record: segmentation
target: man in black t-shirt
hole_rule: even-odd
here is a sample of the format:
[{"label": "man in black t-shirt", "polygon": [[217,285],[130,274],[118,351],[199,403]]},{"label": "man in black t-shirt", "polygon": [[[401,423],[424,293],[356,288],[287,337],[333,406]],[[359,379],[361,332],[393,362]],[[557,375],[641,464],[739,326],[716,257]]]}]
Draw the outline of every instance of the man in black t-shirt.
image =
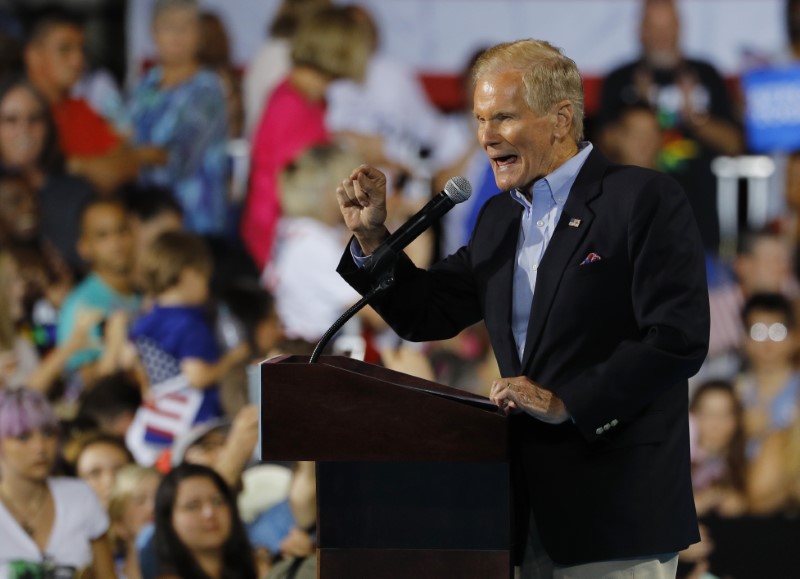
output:
[{"label": "man in black t-shirt", "polygon": [[716,205],[716,181],[710,169],[710,162],[716,156],[741,154],[744,147],[743,135],[735,119],[723,79],[711,64],[684,57],[679,46],[680,18],[673,0],[643,0],[640,34],[642,53],[640,58],[613,71],[606,77],[602,92],[599,122],[603,127],[617,117],[622,109],[636,102],[647,102],[656,110],[664,136],[663,145],[659,158],[659,168],[671,174],[682,184],[688,195],[697,220],[706,249],[716,253],[719,243],[719,230]]}]

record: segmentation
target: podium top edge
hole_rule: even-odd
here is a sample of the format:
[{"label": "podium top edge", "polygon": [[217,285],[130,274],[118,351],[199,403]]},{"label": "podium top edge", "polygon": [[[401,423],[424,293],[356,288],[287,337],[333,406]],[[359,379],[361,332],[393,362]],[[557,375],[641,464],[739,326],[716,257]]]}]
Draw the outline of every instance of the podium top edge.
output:
[{"label": "podium top edge", "polygon": [[[496,405],[483,396],[434,382],[421,378],[344,356],[321,356],[319,360],[315,365],[331,367],[343,371],[356,373],[370,376],[400,387],[417,389],[435,395],[464,402],[488,410],[497,410]],[[308,365],[309,356],[288,354],[276,356],[267,360],[262,361],[261,364],[303,364]]]}]

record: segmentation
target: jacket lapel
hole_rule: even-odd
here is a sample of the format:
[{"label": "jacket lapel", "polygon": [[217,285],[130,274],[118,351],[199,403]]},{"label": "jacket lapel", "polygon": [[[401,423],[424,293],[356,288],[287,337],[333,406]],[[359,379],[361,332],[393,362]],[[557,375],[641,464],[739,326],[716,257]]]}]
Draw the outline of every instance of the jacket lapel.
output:
[{"label": "jacket lapel", "polygon": [[609,163],[595,148],[589,155],[573,185],[561,216],[543,257],[538,272],[522,363],[522,372],[527,372],[530,367],[533,355],[539,345],[550,310],[565,269],[572,264],[577,265],[576,259],[581,259],[574,254],[591,227],[594,215],[589,206],[589,202],[601,192],[601,180]]},{"label": "jacket lapel", "polygon": [[485,322],[492,340],[499,367],[503,376],[520,376],[521,368],[516,346],[511,327],[511,320],[513,289],[513,279],[516,250],[523,207],[511,199],[509,192],[503,192],[506,198],[507,207],[499,212],[500,218],[492,227],[490,235],[500,235],[499,239],[487,241],[491,244],[491,256],[505,256],[487,278]]}]

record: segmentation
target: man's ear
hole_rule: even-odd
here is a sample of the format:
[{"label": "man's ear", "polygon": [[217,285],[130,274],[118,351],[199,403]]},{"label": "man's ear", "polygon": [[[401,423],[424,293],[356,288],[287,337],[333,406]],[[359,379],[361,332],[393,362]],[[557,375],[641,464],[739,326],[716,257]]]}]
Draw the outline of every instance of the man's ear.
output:
[{"label": "man's ear", "polygon": [[569,136],[572,126],[572,121],[574,114],[572,103],[568,100],[562,100],[555,105],[555,110],[556,118],[554,128],[555,134],[559,137],[564,138]]}]

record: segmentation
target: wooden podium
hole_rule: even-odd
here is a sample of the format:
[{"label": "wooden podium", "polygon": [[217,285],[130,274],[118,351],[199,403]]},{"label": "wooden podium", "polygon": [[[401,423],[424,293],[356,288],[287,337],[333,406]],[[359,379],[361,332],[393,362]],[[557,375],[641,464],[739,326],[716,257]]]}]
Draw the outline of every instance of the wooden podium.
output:
[{"label": "wooden podium", "polygon": [[508,421],[486,398],[344,357],[322,357],[317,364],[308,364],[306,357],[284,355],[261,364],[261,447],[263,460],[312,460],[317,462],[317,486],[318,578],[329,579],[504,579],[512,577],[512,527]]}]

